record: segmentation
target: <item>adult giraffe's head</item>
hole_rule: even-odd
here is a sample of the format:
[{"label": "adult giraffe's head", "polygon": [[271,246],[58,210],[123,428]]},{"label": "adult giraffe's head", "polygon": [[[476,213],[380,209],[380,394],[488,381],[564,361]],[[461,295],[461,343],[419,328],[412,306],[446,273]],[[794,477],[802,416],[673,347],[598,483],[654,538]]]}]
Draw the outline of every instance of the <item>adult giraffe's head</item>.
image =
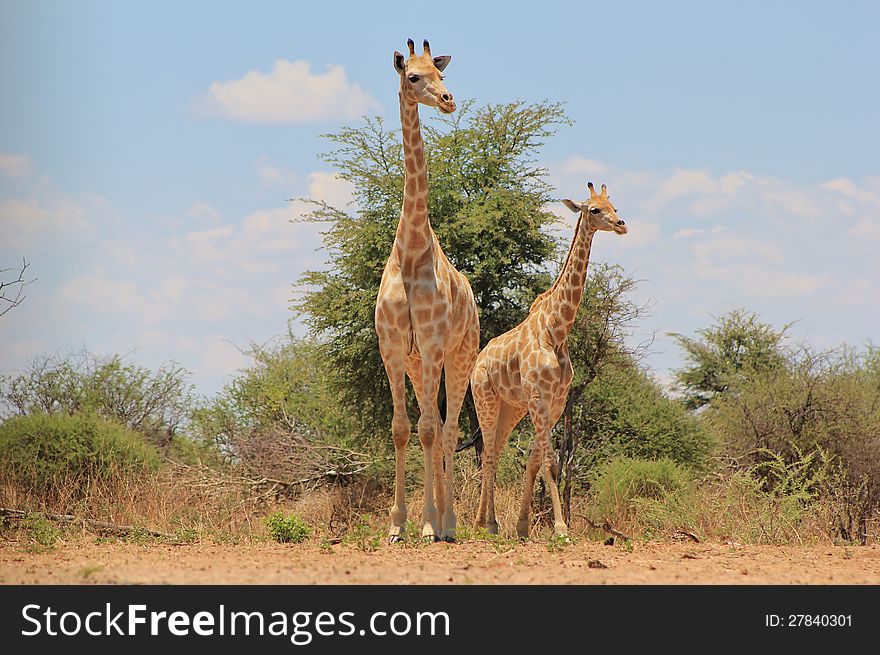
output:
[{"label": "adult giraffe's head", "polygon": [[451,60],[451,56],[432,56],[429,44],[426,39],[423,44],[423,52],[420,56],[415,53],[415,44],[410,38],[407,43],[409,51],[409,58],[396,51],[394,53],[394,67],[401,78],[401,94],[404,99],[413,103],[420,103],[437,108],[442,112],[447,114],[455,111],[456,107],[452,94],[445,88],[442,72]]},{"label": "adult giraffe's head", "polygon": [[581,214],[581,220],[586,220],[588,225],[595,230],[613,231],[618,234],[626,234],[628,230],[624,221],[619,216],[617,210],[611,202],[605,185],[601,185],[601,192],[597,194],[592,182],[588,182],[591,198],[581,203],[566,199],[562,201],[568,208]]}]

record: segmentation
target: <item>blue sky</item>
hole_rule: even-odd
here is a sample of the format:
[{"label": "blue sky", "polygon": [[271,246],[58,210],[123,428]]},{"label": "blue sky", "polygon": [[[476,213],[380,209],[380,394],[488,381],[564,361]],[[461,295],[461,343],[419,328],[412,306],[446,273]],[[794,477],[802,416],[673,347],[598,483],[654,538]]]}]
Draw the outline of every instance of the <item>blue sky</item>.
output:
[{"label": "blue sky", "polygon": [[[237,348],[286,332],[292,283],[303,270],[324,264],[317,229],[289,221],[304,210],[289,197],[311,196],[345,204],[351,191],[317,155],[329,146],[318,136],[373,114],[397,124],[397,80],[390,57],[409,38],[430,38],[435,54],[452,54],[446,82],[456,97],[488,102],[560,100],[575,123],[547,142],[540,158],[559,197],[584,198],[587,179],[606,184],[632,231],[624,237],[597,235],[592,259],[618,262],[642,281],[637,298],[655,307],[634,338],[659,334],[649,364],[662,380],[682,359],[666,332],[692,333],[733,308],[746,307],[778,326],[797,320],[791,334],[821,347],[876,340],[880,316],[880,130],[877,125],[880,9],[876,3],[760,2],[655,2],[429,3],[0,2],[0,268],[27,258],[34,281],[24,304],[0,318],[0,372],[11,372],[39,354],[85,349],[100,354],[123,353],[146,367],[174,359],[192,371],[199,392],[213,394],[246,361]],[[571,219],[560,203],[552,209]]]}]

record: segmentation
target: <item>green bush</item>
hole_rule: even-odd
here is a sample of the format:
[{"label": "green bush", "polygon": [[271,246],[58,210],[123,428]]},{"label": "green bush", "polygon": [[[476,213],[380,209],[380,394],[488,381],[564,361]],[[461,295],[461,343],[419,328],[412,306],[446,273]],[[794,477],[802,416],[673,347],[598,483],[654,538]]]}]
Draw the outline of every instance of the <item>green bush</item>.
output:
[{"label": "green bush", "polygon": [[160,459],[157,450],[145,442],[142,436],[117,423],[102,419],[92,414],[34,414],[10,418],[0,425],[0,458],[3,474],[13,474],[17,480],[41,492],[57,491],[61,485],[75,496],[77,487],[83,488],[88,481],[109,481],[116,475],[156,469]]},{"label": "green bush", "polygon": [[666,501],[672,496],[689,494],[694,488],[694,474],[686,467],[667,458],[655,460],[637,459],[625,457],[616,457],[600,464],[593,473],[590,492],[592,511],[601,520],[615,518],[619,521],[632,515],[644,500]]},{"label": "green bush", "polygon": [[698,469],[704,468],[712,446],[711,438],[700,422],[679,403],[666,397],[659,386],[645,373],[634,367],[624,367],[606,371],[587,388],[572,418],[576,426],[583,432],[579,466],[581,471],[593,471],[598,463],[617,457],[634,458],[638,460],[656,460],[667,459]]},{"label": "green bush", "polygon": [[52,547],[61,536],[61,531],[41,513],[30,513],[23,519],[21,527],[25,529],[29,534],[31,539],[38,544],[45,547]]},{"label": "green bush", "polygon": [[276,512],[266,517],[265,522],[271,538],[275,541],[281,543],[301,543],[311,536],[311,529],[304,521],[294,514],[286,516],[280,512]]}]

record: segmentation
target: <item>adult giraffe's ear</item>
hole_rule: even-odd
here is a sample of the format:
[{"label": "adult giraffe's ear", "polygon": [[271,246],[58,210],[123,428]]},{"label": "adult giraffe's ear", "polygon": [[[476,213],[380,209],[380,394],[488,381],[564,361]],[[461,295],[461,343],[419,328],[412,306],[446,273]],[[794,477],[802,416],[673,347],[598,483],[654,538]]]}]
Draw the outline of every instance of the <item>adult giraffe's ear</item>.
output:
[{"label": "adult giraffe's ear", "polygon": [[451,56],[438,56],[433,58],[433,62],[436,68],[441,72],[447,67],[451,60]]},{"label": "adult giraffe's ear", "polygon": [[399,74],[403,75],[405,71],[405,60],[403,55],[399,52],[395,51],[393,56],[394,62],[394,68]]},{"label": "adult giraffe's ear", "polygon": [[569,199],[563,199],[562,201],[570,210],[574,212],[578,212],[582,211],[582,206],[575,202]]}]

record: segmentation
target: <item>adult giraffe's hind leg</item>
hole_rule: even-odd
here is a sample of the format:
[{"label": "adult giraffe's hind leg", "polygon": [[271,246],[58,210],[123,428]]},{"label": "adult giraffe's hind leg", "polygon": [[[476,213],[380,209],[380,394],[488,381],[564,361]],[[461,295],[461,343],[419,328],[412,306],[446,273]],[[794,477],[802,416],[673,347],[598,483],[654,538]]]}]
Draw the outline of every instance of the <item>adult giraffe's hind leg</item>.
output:
[{"label": "adult giraffe's hind leg", "polygon": [[395,470],[394,503],[390,512],[391,525],[389,529],[389,540],[393,542],[400,540],[407,518],[407,513],[405,493],[405,471],[406,447],[410,437],[411,425],[406,409],[406,395],[405,376],[403,358],[398,358],[388,355],[383,358],[391,390],[394,410],[391,429],[395,452]]}]

